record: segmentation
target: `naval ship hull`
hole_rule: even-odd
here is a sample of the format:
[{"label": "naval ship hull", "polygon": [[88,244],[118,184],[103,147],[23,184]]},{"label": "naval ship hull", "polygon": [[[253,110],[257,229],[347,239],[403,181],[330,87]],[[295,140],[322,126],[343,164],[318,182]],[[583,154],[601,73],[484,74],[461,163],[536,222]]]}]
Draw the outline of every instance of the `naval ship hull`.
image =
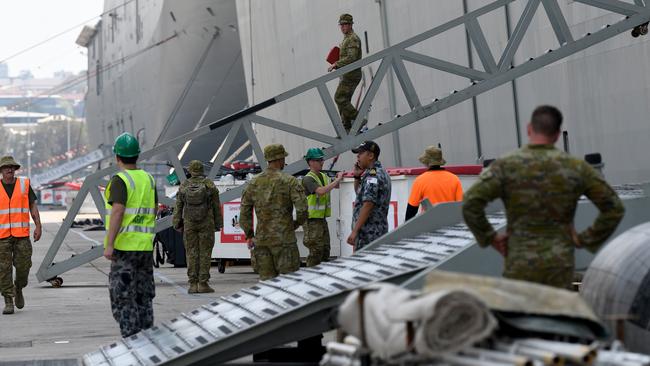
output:
[{"label": "naval ship hull", "polygon": [[[103,19],[95,26],[93,37],[87,42],[89,85],[86,101],[86,115],[92,147],[111,146],[116,136],[126,131],[139,137],[143,151],[243,108],[247,105],[247,101],[237,23],[235,2],[231,0],[201,0],[183,1],[171,0],[137,1],[105,0]],[[215,139],[213,134],[209,138],[193,141],[184,152],[182,161],[197,158],[205,161],[210,159],[219,146],[222,133]]]}]

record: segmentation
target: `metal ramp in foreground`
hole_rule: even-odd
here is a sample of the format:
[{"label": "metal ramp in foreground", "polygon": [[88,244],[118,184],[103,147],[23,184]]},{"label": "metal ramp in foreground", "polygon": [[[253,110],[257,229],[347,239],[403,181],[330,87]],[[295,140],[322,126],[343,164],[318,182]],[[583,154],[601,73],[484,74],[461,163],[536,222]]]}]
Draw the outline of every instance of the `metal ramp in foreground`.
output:
[{"label": "metal ramp in foreground", "polygon": [[[228,296],[223,296],[208,304],[125,339],[117,341],[83,357],[85,366],[126,365],[209,365],[219,364],[328,331],[336,327],[332,318],[333,312],[350,291],[378,281],[388,281],[419,290],[427,273],[435,269],[441,269],[499,276],[502,259],[495,251],[478,248],[471,233],[462,222],[460,203],[449,203],[436,206],[376,241],[353,256],[339,259],[262,282]],[[638,192],[623,198],[628,213],[617,231],[621,232],[650,219],[650,197]],[[588,202],[581,202],[576,215],[578,227],[585,226],[593,220],[596,208]],[[497,228],[504,227],[505,219],[497,204],[490,209],[489,221]],[[589,262],[589,256],[581,255],[577,260],[578,267]]]},{"label": "metal ramp in foreground", "polygon": [[[179,179],[184,180],[182,165],[178,157],[185,143],[192,139],[205,138],[221,133],[227,133],[220,147],[215,145],[214,166],[207,176],[214,178],[241,130],[246,135],[259,162],[264,166],[263,152],[253,129],[253,124],[259,124],[307,139],[315,140],[326,145],[325,158],[329,159],[349,150],[365,140],[381,137],[476,96],[624,32],[650,20],[650,11],[642,0],[634,0],[634,3],[617,0],[573,0],[578,3],[623,16],[621,20],[578,38],[572,33],[556,0],[527,0],[524,10],[500,57],[495,58],[488,44],[478,19],[516,0],[497,0],[487,5],[326,75],[311,81],[256,105],[162,144],[141,154],[141,161],[164,155],[169,158]],[[346,134],[327,84],[353,69],[365,67],[379,61],[379,66],[362,102],[351,131],[357,131],[369,113],[370,107],[388,70],[393,70],[411,111],[377,126],[360,135]],[[103,249],[97,246],[72,258],[54,264],[54,260],[85,197],[91,195],[101,216],[105,215],[104,205],[99,186],[108,183],[107,177],[117,172],[116,166],[99,171],[87,177],[55,238],[36,275],[39,281],[45,281],[100,257]],[[256,114],[272,106],[288,102],[293,98],[314,91],[318,93],[336,136],[330,136]],[[464,27],[480,59],[483,70],[468,67],[409,50],[413,46],[457,27]],[[406,68],[408,62],[466,78],[469,86],[426,104],[423,103]],[[535,15],[538,11],[544,11],[550,22],[558,47],[543,54],[518,65],[513,64],[514,57]],[[221,202],[228,202],[240,196],[244,186],[242,186],[220,194]],[[305,161],[299,160],[288,165],[285,171],[291,174],[306,168]],[[156,232],[170,227],[171,217],[157,221]],[[161,203],[172,204],[171,199],[163,198]]]}]

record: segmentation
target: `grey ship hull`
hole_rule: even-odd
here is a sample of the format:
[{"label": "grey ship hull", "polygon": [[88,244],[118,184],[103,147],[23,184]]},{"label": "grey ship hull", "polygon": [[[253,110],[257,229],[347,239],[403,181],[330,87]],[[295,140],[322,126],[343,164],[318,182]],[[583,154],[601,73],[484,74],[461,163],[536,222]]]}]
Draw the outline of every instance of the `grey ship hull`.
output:
[{"label": "grey ship hull", "polygon": [[[241,109],[247,104],[235,4],[233,0],[203,0],[181,1],[176,0],[134,1],[121,6],[122,0],[105,0],[105,11],[114,9],[103,17],[92,40],[88,45],[89,65],[89,85],[86,114],[90,135],[91,147],[110,146],[116,136],[125,131],[137,135],[145,150]],[[221,142],[212,138],[193,141],[183,156],[183,161],[196,158],[206,161],[212,157]]]}]

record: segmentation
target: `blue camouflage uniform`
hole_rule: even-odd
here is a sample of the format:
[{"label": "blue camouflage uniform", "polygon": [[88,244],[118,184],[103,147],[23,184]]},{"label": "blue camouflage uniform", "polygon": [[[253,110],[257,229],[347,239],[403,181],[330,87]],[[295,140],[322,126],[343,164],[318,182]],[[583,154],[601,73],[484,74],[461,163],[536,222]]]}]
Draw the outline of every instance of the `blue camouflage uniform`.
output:
[{"label": "blue camouflage uniform", "polygon": [[389,175],[383,168],[380,162],[376,161],[373,168],[365,170],[361,177],[361,181],[354,204],[353,217],[353,228],[357,221],[364,202],[373,202],[375,206],[371,212],[366,222],[361,228],[356,239],[355,250],[359,250],[365,246],[388,232],[388,222],[387,217],[390,203],[391,193],[391,181]]}]

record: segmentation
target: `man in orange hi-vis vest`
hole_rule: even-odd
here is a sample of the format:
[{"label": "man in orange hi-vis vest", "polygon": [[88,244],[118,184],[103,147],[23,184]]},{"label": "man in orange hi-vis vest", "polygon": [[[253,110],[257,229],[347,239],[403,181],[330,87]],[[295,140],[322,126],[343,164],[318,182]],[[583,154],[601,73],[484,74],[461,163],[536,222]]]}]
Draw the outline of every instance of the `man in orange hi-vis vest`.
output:
[{"label": "man in orange hi-vis vest", "polygon": [[[0,171],[2,178],[0,188],[0,292],[5,301],[5,307],[2,314],[14,314],[14,297],[16,307],[21,310],[25,305],[22,290],[27,285],[29,272],[31,267],[32,245],[30,238],[30,214],[35,224],[34,241],[39,241],[42,231],[39,213],[36,202],[36,196],[31,188],[29,178],[15,177],[15,171],[21,167],[11,156],[5,156],[0,159]],[[13,266],[16,270],[15,283],[13,280]]]}]

